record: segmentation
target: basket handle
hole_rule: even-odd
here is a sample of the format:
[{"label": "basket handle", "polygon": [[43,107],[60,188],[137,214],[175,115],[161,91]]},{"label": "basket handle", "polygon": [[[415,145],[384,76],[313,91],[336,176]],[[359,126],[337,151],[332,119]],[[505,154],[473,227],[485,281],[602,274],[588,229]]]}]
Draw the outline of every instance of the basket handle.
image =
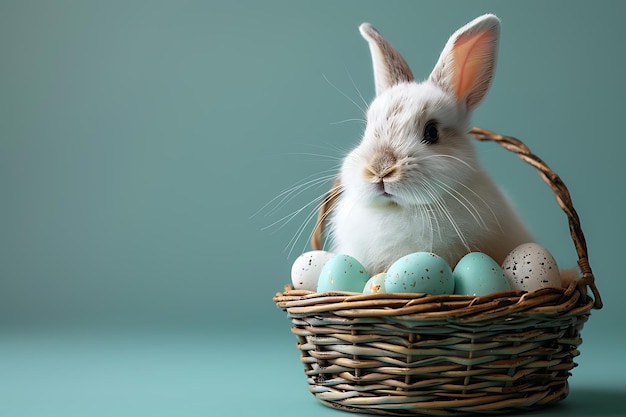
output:
[{"label": "basket handle", "polygon": [[[595,283],[595,278],[589,264],[586,241],[580,225],[580,221],[577,213],[573,206],[569,191],[559,176],[549,168],[547,164],[531,152],[529,148],[519,140],[515,138],[498,134],[485,129],[474,127],[468,132],[471,136],[480,141],[493,141],[510,151],[516,153],[519,158],[536,168],[539,174],[547,184],[554,192],[557,202],[568,218],[570,232],[578,257],[578,264],[583,276],[575,282],[578,287],[590,287],[594,295],[594,308],[600,309],[603,305],[599,291]],[[336,178],[331,188],[322,201],[320,207],[316,224],[311,237],[311,247],[315,250],[321,249],[323,245],[323,232],[325,220],[332,210],[341,191],[340,182]],[[570,286],[567,291],[572,291],[576,286]]]},{"label": "basket handle", "polygon": [[553,190],[558,204],[567,216],[569,224],[570,233],[578,256],[578,264],[581,270],[582,276],[578,281],[578,285],[589,286],[594,294],[594,308],[599,309],[603,306],[602,300],[598,289],[595,284],[595,277],[589,264],[587,247],[585,238],[580,223],[579,217],[573,205],[569,192],[567,188],[559,176],[549,168],[547,164],[537,156],[531,152],[527,146],[519,140],[513,137],[501,135],[485,129],[475,127],[470,130],[469,134],[476,139],[480,141],[491,141],[496,142],[507,150],[516,153],[519,158],[536,168],[539,174],[549,187]]}]

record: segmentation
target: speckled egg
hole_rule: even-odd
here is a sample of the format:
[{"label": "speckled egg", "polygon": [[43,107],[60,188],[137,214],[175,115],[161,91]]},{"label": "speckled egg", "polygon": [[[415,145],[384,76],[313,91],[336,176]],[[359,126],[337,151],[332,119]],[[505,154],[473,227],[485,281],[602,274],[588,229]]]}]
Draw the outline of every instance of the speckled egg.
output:
[{"label": "speckled egg", "polygon": [[424,252],[415,252],[399,259],[391,265],[385,278],[385,288],[387,292],[403,292],[424,293],[432,295],[443,294],[452,294],[454,290],[454,281],[451,268],[445,260],[434,253]]},{"label": "speckled egg", "polygon": [[511,289],[509,282],[503,270],[499,264],[489,256],[480,252],[471,252],[461,258],[454,269],[453,273],[455,284],[454,292],[457,294],[479,296],[502,291],[506,291]]},{"label": "speckled egg", "polygon": [[386,273],[380,273],[373,276],[366,282],[363,292],[365,294],[373,294],[382,293],[386,292],[385,283]]},{"label": "speckled egg", "polygon": [[519,246],[512,250],[505,259],[502,266],[506,276],[512,288],[517,290],[530,291],[545,287],[560,287],[560,273],[556,262],[553,257],[547,249],[540,245],[535,243],[527,243]]},{"label": "speckled egg", "polygon": [[318,250],[303,253],[293,263],[291,271],[291,278],[294,289],[303,290],[316,291],[319,277],[322,269],[328,260],[334,256],[334,254],[330,252]]},{"label": "speckled egg", "polygon": [[366,271],[364,266],[356,259],[348,255],[338,254],[329,259],[323,267],[318,279],[317,292],[335,291],[358,292],[363,292],[366,283],[370,277]]}]

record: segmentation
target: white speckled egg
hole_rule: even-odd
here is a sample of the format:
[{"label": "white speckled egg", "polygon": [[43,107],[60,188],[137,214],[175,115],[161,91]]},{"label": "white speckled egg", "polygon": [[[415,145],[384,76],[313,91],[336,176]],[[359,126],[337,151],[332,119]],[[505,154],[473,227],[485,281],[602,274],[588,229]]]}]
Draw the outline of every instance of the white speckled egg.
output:
[{"label": "white speckled egg", "polygon": [[497,292],[510,290],[511,286],[501,266],[494,260],[486,254],[479,252],[471,252],[466,255],[459,261],[454,269],[453,273],[455,284],[454,290],[456,294],[480,296]]},{"label": "white speckled egg", "polygon": [[318,279],[317,292],[335,291],[358,292],[363,292],[366,283],[370,277],[361,263],[353,257],[346,255],[338,254],[329,259],[323,267]]},{"label": "white speckled egg", "polygon": [[506,276],[512,288],[517,290],[530,291],[545,287],[560,287],[560,273],[556,262],[550,252],[541,245],[534,243],[527,243],[519,246],[512,250],[505,259],[502,266]]},{"label": "white speckled egg", "polygon": [[454,290],[454,281],[451,268],[445,260],[434,253],[424,252],[415,252],[399,259],[390,266],[385,279],[385,288],[387,292],[403,292],[424,293],[432,295],[443,294],[452,294]]},{"label": "white speckled egg", "polygon": [[334,254],[330,252],[318,250],[303,253],[293,263],[291,271],[291,278],[294,289],[303,290],[316,291],[319,277],[322,269],[328,260],[334,256]]},{"label": "white speckled egg", "polygon": [[386,292],[384,284],[385,283],[386,273],[380,273],[375,275],[368,280],[365,285],[363,292],[365,294],[373,294],[382,293]]}]

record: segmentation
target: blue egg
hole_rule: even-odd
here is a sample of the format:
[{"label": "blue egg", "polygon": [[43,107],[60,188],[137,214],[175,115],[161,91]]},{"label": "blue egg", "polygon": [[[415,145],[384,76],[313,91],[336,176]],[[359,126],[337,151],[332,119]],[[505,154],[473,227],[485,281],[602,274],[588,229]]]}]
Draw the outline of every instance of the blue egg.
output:
[{"label": "blue egg", "polygon": [[385,290],[388,292],[399,292],[424,293],[432,295],[445,294],[452,294],[454,291],[454,281],[451,268],[445,260],[436,254],[427,252],[415,252],[399,259],[390,266],[385,279]]},{"label": "blue egg", "polygon": [[453,274],[455,282],[455,294],[480,296],[503,291],[507,291],[511,289],[509,282],[503,270],[498,263],[486,254],[479,252],[471,252],[464,256],[457,264],[454,270]]},{"label": "blue egg", "polygon": [[366,283],[370,277],[366,271],[364,266],[356,259],[348,255],[339,254],[332,257],[324,264],[318,280],[317,292],[337,291],[354,292],[363,292]]}]

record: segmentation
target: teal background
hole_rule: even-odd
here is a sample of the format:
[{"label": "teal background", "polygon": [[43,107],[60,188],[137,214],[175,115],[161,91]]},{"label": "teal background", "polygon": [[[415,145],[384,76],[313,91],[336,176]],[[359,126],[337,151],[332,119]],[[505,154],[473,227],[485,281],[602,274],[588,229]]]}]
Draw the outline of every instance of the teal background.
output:
[{"label": "teal background", "polygon": [[[291,263],[306,247],[310,224],[289,254],[289,243],[311,210],[305,210],[289,223],[280,219],[307,204],[328,187],[309,189],[277,207],[264,205],[294,184],[336,167],[344,153],[358,142],[363,126],[360,94],[369,102],[374,93],[369,50],[356,29],[361,22],[371,21],[404,55],[418,78],[426,78],[451,32],[482,13],[495,12],[503,23],[498,69],[491,92],[474,115],[474,124],[520,138],[561,176],[569,187],[588,240],[591,261],[606,308],[594,312],[584,331],[578,367],[571,378],[572,394],[556,411],[565,416],[626,415],[623,346],[626,341],[623,267],[625,147],[623,138],[626,5],[618,1],[480,1],[341,1],[221,1],[5,1],[0,4],[0,416],[70,416],[341,415],[318,404],[308,392],[289,323],[270,298],[288,282]],[[508,192],[539,241],[551,250],[561,266],[574,266],[576,258],[565,221],[549,190],[530,167],[495,145],[476,144],[483,164]],[[545,410],[532,415],[550,415],[556,410]]]}]

